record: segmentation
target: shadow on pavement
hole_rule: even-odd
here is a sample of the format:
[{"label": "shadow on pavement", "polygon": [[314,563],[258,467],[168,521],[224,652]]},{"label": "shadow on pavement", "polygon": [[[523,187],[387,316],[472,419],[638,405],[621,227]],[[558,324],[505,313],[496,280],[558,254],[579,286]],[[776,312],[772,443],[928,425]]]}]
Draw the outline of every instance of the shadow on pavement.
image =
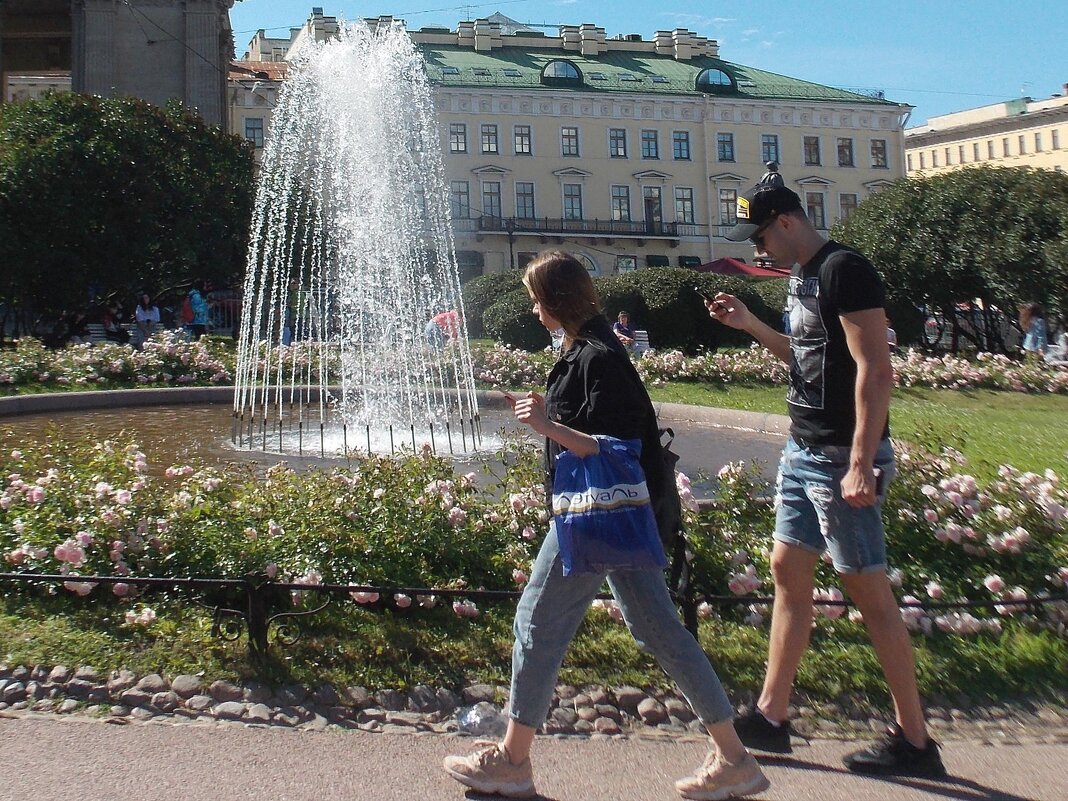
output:
[{"label": "shadow on pavement", "polygon": [[949,776],[943,780],[853,773],[844,768],[835,767],[790,756],[760,753],[756,755],[762,765],[770,765],[807,771],[853,777],[862,780],[872,780],[922,791],[933,796],[962,801],[1038,801],[1032,797],[1021,796],[988,787],[972,780]]}]

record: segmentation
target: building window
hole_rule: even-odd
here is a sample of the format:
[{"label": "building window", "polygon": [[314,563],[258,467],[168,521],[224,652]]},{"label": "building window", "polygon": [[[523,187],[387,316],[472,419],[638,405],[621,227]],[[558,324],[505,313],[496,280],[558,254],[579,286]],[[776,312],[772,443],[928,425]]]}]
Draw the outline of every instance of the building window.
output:
[{"label": "building window", "polygon": [[958,145],[958,163],[963,164],[965,163],[965,149],[963,145]]},{"label": "building window", "polygon": [[1026,137],[1023,135],[1018,135],[1018,155],[1022,155],[1026,154]]},{"label": "building window", "polygon": [[980,159],[980,146],[978,142],[974,142],[972,147],[973,153],[973,161],[978,162]]},{"label": "building window", "polygon": [[951,148],[946,147],[944,151],[946,167],[952,164],[951,158]]},{"label": "building window", "polygon": [[580,155],[579,150],[579,133],[577,127],[570,126],[566,126],[561,129],[561,148],[562,156],[578,157]]},{"label": "building window", "polygon": [[840,218],[844,221],[849,220],[857,210],[858,204],[858,195],[851,193],[840,194]]},{"label": "building window", "polygon": [[1051,149],[1055,150],[1059,150],[1059,130],[1053,129],[1051,132]]},{"label": "building window", "polygon": [[1036,153],[1042,152],[1042,136],[1041,132],[1035,132],[1034,137],[1034,148]]},{"label": "building window", "polygon": [[717,133],[717,160],[723,162],[735,162],[734,147],[734,138],[733,133]]},{"label": "building window", "polygon": [[931,151],[931,161],[932,167],[939,167],[939,161],[938,154],[937,150],[933,149]]},{"label": "building window", "polygon": [[583,220],[582,201],[582,188],[580,184],[564,184],[563,189],[564,211],[564,219],[569,220]]},{"label": "building window", "polygon": [[913,170],[913,165],[912,154],[906,154],[906,164],[908,172]]},{"label": "building window", "polygon": [[917,155],[919,155],[919,166],[921,170],[925,169],[926,163],[925,154],[921,152]]},{"label": "building window", "polygon": [[611,128],[609,131],[609,149],[611,158],[627,158],[627,141],[626,130],[622,128]]},{"label": "building window", "polygon": [[765,134],[761,136],[761,160],[764,162],[773,161],[780,163],[779,139],[778,135],[772,134]]},{"label": "building window", "polygon": [[1007,158],[1010,154],[1010,141],[1008,137],[1004,137],[1002,140],[1002,156]]},{"label": "building window", "polygon": [[628,186],[613,185],[611,188],[611,199],[612,219],[615,221],[622,221],[626,222],[631,220],[630,195]]},{"label": "building window", "polygon": [[501,197],[501,184],[498,182],[484,182],[482,185],[482,212],[484,216],[490,217],[496,220],[500,220],[502,216]]},{"label": "building window", "polygon": [[803,141],[804,157],[804,162],[806,166],[821,166],[820,138],[817,136],[805,136]]},{"label": "building window", "polygon": [[452,219],[466,219],[470,217],[470,202],[469,185],[468,181],[458,180],[452,180],[450,188],[450,208]]},{"label": "building window", "polygon": [[534,182],[516,182],[515,186],[516,202],[516,217],[523,219],[533,219],[536,215],[535,211]]},{"label": "building window", "polygon": [[532,155],[532,134],[530,125],[516,125],[514,128],[514,147],[516,155]]},{"label": "building window", "polygon": [[644,159],[659,159],[658,138],[658,132],[655,130],[641,130],[641,157]]},{"label": "building window", "polygon": [[824,201],[824,194],[816,192],[806,192],[806,206],[808,215],[812,224],[816,229],[823,230],[827,229],[825,208]]},{"label": "building window", "polygon": [[466,124],[462,123],[450,123],[449,129],[450,153],[467,153],[467,141]]},{"label": "building window", "polygon": [[495,154],[499,152],[498,139],[498,126],[495,124],[481,124],[481,152]]},{"label": "building window", "polygon": [[677,188],[674,193],[675,198],[675,214],[676,222],[687,224],[694,224],[695,220],[694,213],[694,194],[692,188]]},{"label": "building window", "polygon": [[690,149],[690,139],[689,132],[685,131],[673,131],[673,158],[676,160],[691,160]]},{"label": "building window", "polygon": [[994,144],[993,140],[987,140],[987,159],[990,160],[995,159]]},{"label": "building window", "polygon": [[838,167],[855,167],[854,154],[853,139],[842,137],[837,139],[837,145]]},{"label": "building window", "polygon": [[733,226],[737,224],[737,190],[733,189],[719,189],[719,221],[721,226]]},{"label": "building window", "polygon": [[264,144],[264,120],[261,118],[245,118],[245,138],[254,144],[254,148],[263,148]]},{"label": "building window", "polygon": [[636,270],[638,266],[638,261],[637,256],[631,255],[620,255],[616,257],[616,272],[621,273],[630,272]]},{"label": "building window", "polygon": [[871,156],[871,166],[874,168],[888,168],[888,158],[887,141],[883,139],[873,139],[870,146]]}]

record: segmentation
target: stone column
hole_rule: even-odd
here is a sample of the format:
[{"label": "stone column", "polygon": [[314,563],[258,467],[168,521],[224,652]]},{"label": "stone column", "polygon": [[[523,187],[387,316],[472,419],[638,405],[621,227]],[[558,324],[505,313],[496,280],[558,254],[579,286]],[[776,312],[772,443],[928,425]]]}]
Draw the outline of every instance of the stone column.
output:
[{"label": "stone column", "polygon": [[72,90],[78,92],[109,97],[119,93],[114,56],[116,44],[115,37],[115,21],[116,7],[115,0],[73,0],[72,5],[73,40],[72,45]]}]

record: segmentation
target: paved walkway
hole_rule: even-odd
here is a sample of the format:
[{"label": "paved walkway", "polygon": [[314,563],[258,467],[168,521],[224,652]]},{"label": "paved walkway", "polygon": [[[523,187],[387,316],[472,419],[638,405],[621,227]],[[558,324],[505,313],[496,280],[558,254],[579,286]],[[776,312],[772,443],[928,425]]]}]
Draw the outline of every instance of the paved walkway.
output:
[{"label": "paved walkway", "polygon": [[[156,722],[118,726],[87,719],[44,716],[0,719],[0,801],[73,798],[83,801],[183,801],[285,799],[289,801],[456,801],[488,797],[466,793],[439,769],[442,757],[474,748],[472,739],[438,735],[396,735],[355,732],[303,732],[273,728],[251,728],[241,724]],[[764,761],[773,786],[762,798],[772,801],[854,801],[950,799],[957,801],[1063,801],[1068,798],[1068,744],[988,745],[966,741],[947,742],[942,753],[953,777],[944,783],[921,780],[881,780],[849,774],[840,767],[840,757],[856,745],[827,740],[798,748],[792,758]],[[534,758],[541,798],[556,801],[674,800],[673,780],[691,771],[704,758],[704,744],[697,740],[595,738],[538,738]]]}]

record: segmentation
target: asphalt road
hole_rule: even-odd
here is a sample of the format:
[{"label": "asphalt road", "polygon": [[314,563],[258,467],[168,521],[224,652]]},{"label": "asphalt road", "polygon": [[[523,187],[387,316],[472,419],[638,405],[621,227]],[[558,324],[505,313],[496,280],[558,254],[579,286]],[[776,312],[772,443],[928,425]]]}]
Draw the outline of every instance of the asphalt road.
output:
[{"label": "asphalt road", "polygon": [[[488,798],[465,791],[440,770],[443,756],[473,750],[471,739],[431,734],[393,735],[347,731],[305,732],[276,728],[251,728],[238,724],[156,722],[118,726],[84,718],[36,717],[0,719],[0,801],[71,799],[78,801],[205,801],[217,799],[229,801],[440,801]],[[943,783],[920,780],[881,780],[849,774],[840,767],[840,757],[856,745],[834,741],[814,741],[786,759],[764,761],[773,788],[761,797],[772,801],[849,801],[950,799],[956,801],[1064,801],[1068,798],[1068,744],[990,745],[958,740],[944,744],[943,757],[953,777]],[[533,759],[541,798],[556,801],[674,800],[673,780],[690,772],[704,758],[703,742],[636,738],[621,739],[538,739]]]}]

